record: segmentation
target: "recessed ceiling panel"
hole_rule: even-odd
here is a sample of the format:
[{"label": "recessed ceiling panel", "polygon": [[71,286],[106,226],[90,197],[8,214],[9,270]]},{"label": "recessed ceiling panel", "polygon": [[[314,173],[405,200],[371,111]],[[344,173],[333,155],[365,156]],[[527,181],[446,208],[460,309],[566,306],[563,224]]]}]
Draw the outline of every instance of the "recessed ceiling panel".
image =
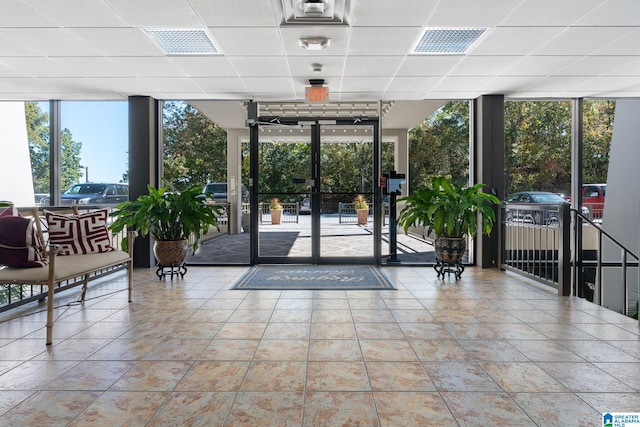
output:
[{"label": "recessed ceiling panel", "polygon": [[412,52],[416,54],[464,54],[472,47],[485,32],[487,28],[465,28],[459,27],[455,28],[426,28]]},{"label": "recessed ceiling panel", "polygon": [[144,28],[146,34],[164,50],[167,55],[214,55],[220,53],[205,30],[201,28],[182,28],[178,29],[172,28]]}]

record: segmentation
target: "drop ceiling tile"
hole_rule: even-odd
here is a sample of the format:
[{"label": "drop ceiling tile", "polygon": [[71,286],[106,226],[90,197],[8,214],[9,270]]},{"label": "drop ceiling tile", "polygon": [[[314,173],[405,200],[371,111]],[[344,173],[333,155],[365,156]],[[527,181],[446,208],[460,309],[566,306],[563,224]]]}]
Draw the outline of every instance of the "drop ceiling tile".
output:
[{"label": "drop ceiling tile", "polygon": [[526,87],[526,90],[535,91],[556,91],[560,92],[574,89],[581,84],[592,79],[588,76],[573,76],[569,77],[565,76],[551,76]]},{"label": "drop ceiling tile", "polygon": [[216,46],[221,50],[224,55],[231,56],[270,55],[281,55],[284,53],[277,28],[262,27],[242,28],[213,28],[209,28],[216,42]]},{"label": "drop ceiling tile", "polygon": [[231,57],[230,62],[240,75],[254,77],[258,76],[269,77],[289,77],[289,67],[286,58],[282,57],[268,56],[239,56],[237,57]]},{"label": "drop ceiling tile", "polygon": [[579,84],[571,88],[571,90],[583,91],[587,90],[597,92],[595,93],[604,92],[610,92],[622,90],[625,91],[640,91],[640,81],[637,77],[601,76],[586,80],[583,84]]},{"label": "drop ceiling tile", "polygon": [[589,56],[581,58],[569,65],[558,70],[554,75],[563,76],[597,76],[610,73],[618,69],[623,69],[634,61],[634,57],[624,56]]},{"label": "drop ceiling tile", "polygon": [[347,56],[344,69],[345,75],[352,76],[394,76],[405,57],[403,56]]},{"label": "drop ceiling tile", "polygon": [[503,72],[504,76],[547,76],[555,73],[565,67],[566,67],[584,57],[580,56],[532,56],[534,55],[524,57],[519,60],[511,67]]},{"label": "drop ceiling tile", "polygon": [[36,28],[28,29],[23,28],[19,29],[3,30],[2,35],[11,40],[11,43],[30,46],[38,55],[47,56],[81,56],[85,55],[94,56],[100,56],[102,53],[98,48],[83,40],[77,37],[73,33],[61,28]]},{"label": "drop ceiling tile", "polygon": [[482,77],[445,77],[433,87],[433,91],[476,91],[480,89],[486,82],[488,78]]},{"label": "drop ceiling tile", "polygon": [[22,0],[2,0],[2,13],[0,13],[0,27],[9,27],[13,28],[20,27],[54,27],[58,26],[52,19],[48,18],[45,14],[35,11]]},{"label": "drop ceiling tile", "polygon": [[476,44],[472,48],[469,53],[475,55],[513,55],[520,56],[530,54],[562,32],[564,28],[552,27],[499,27],[487,31],[486,35]]},{"label": "drop ceiling tile", "polygon": [[142,77],[186,77],[182,70],[168,57],[118,57],[113,59],[114,63],[123,69],[126,70],[129,76]]},{"label": "drop ceiling tile", "polygon": [[406,57],[399,69],[397,75],[402,76],[440,76],[449,74],[459,62],[463,60],[464,56],[462,55],[411,55]]},{"label": "drop ceiling tile", "polygon": [[293,86],[292,82],[289,78],[269,77],[250,77],[246,78],[242,78],[242,81],[246,87],[250,92],[279,92],[288,93],[293,90]]},{"label": "drop ceiling tile", "polygon": [[277,23],[274,13],[271,1],[267,0],[250,0],[234,1],[233,7],[229,7],[229,0],[191,0],[191,3],[206,26],[217,27],[234,26],[238,27],[251,26],[275,26]]},{"label": "drop ceiling tile", "polygon": [[[96,26],[117,27],[128,26],[128,24],[105,0],[91,0],[93,1],[79,0],[51,1],[52,0],[24,0],[24,2],[48,17],[59,26],[68,27],[89,27]],[[37,26],[33,22],[31,26]]]},{"label": "drop ceiling tile", "polygon": [[420,92],[426,92],[435,86],[442,78],[440,77],[394,77],[388,86],[386,92],[408,92],[412,90]]},{"label": "drop ceiling tile", "polygon": [[554,38],[532,52],[536,55],[587,55],[596,52],[603,47],[629,34],[634,30],[630,28],[618,27],[572,27],[565,29]]},{"label": "drop ceiling tile", "polygon": [[409,53],[422,33],[422,29],[418,27],[353,27],[347,53],[351,55],[405,55]]},{"label": "drop ceiling tile", "polygon": [[635,29],[635,30],[603,47],[602,49],[596,50],[591,53],[598,55],[627,55],[640,56],[640,29]]},{"label": "drop ceiling tile", "polygon": [[437,0],[406,0],[402,1],[376,0],[367,0],[355,3],[355,8],[353,22],[352,26],[423,26],[434,8],[440,2]]},{"label": "drop ceiling tile", "polygon": [[131,25],[137,27],[168,27],[173,28],[190,27],[201,27],[204,25],[194,10],[188,0],[109,0],[109,4]]},{"label": "drop ceiling tile", "polygon": [[230,58],[223,56],[195,55],[171,56],[171,60],[185,75],[193,77],[217,77],[236,76],[236,69],[231,65]]},{"label": "drop ceiling tile", "polygon": [[229,77],[200,77],[192,79],[205,93],[214,92],[212,93],[223,92],[240,92],[246,90],[245,86],[239,78]]},{"label": "drop ceiling tile", "polygon": [[102,56],[97,57],[56,57],[50,59],[62,68],[73,70],[74,74],[85,77],[103,77],[107,78],[112,77],[124,77],[130,75],[130,73],[119,65],[113,59]]},{"label": "drop ceiling tile", "polygon": [[[165,53],[143,30],[135,28],[78,28],[70,30],[77,38],[82,40],[89,45],[95,47],[98,52],[104,55],[113,56],[165,56]],[[70,54],[65,55],[66,56],[75,56]]]},{"label": "drop ceiling tile", "polygon": [[494,56],[488,55],[486,56],[466,56],[452,69],[449,75],[454,76],[488,76],[501,74],[506,70],[513,66],[519,60],[523,58],[522,56]]},{"label": "drop ceiling tile", "polygon": [[485,82],[480,89],[489,93],[501,93],[505,94],[520,90],[523,88],[531,86],[547,77],[527,76],[499,76]]},{"label": "drop ceiling tile", "polygon": [[575,23],[579,25],[630,26],[638,26],[640,22],[640,6],[636,0],[609,0],[602,2],[600,6],[593,9],[594,10]]},{"label": "drop ceiling tile", "polygon": [[140,80],[154,90],[160,92],[181,92],[202,93],[202,89],[199,87],[194,79],[184,78],[177,78],[173,77],[169,78],[162,77],[158,78],[154,77],[147,77],[145,78],[140,78]]},{"label": "drop ceiling tile", "polygon": [[437,8],[430,13],[428,17],[427,26],[434,27],[458,27],[497,26],[503,19],[509,15],[511,11],[519,2],[515,2],[510,0],[493,0],[490,2],[483,2],[475,0],[448,0],[439,2]]},{"label": "drop ceiling tile", "polygon": [[150,92],[153,89],[145,83],[143,79],[132,77],[111,77],[107,78],[102,78],[90,79],[95,81],[94,87],[98,87],[105,92],[112,92],[110,91],[128,93],[145,94]]},{"label": "drop ceiling tile", "polygon": [[603,3],[602,0],[526,0],[519,3],[515,8],[500,24],[502,26],[567,26],[575,24],[577,20],[585,16],[598,6]]},{"label": "drop ceiling tile", "polygon": [[352,92],[365,92],[369,91],[373,92],[378,91],[387,87],[391,80],[391,77],[344,77],[341,86],[341,91]]}]

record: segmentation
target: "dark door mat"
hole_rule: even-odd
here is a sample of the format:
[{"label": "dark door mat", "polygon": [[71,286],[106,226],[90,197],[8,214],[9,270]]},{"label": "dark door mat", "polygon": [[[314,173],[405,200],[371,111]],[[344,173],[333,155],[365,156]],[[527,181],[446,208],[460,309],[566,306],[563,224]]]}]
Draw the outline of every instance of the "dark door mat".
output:
[{"label": "dark door mat", "polygon": [[338,265],[328,266],[306,265],[257,265],[250,268],[230,289],[255,290],[383,290],[396,289],[384,273],[378,266],[360,265]]}]

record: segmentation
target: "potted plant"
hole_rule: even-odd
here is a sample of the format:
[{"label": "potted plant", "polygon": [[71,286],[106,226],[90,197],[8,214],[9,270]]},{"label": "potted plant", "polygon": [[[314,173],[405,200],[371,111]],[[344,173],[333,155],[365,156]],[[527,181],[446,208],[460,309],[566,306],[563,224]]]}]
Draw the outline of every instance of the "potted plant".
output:
[{"label": "potted plant", "polygon": [[[193,239],[193,254],[197,250],[200,239],[208,230],[211,225],[217,227],[217,216],[224,207],[207,204],[198,187],[193,187],[181,192],[176,192],[168,185],[157,189],[149,184],[148,194],[139,196],[136,200],[120,203],[110,215],[116,218],[109,227],[115,235],[125,229],[134,229],[142,236],[150,235],[155,240],[154,247],[154,253],[159,265],[168,267],[182,265],[187,254],[189,237]],[[127,242],[124,238],[121,246],[126,247]]]},{"label": "potted plant", "polygon": [[[436,236],[435,245],[436,257],[440,262],[460,264],[466,248],[466,235],[474,236],[479,226],[481,233],[488,235],[491,231],[496,217],[492,205],[501,203],[495,195],[480,192],[485,185],[480,183],[464,188],[452,182],[444,176],[432,178],[431,187],[416,192],[409,196],[398,199],[397,202],[404,202],[405,206],[400,212],[397,223],[404,228],[405,232],[413,225],[421,225],[427,227],[427,233],[434,232]],[[478,221],[478,213],[482,217]]]},{"label": "potted plant", "polygon": [[365,195],[360,194],[355,197],[353,201],[355,210],[357,215],[358,225],[366,225],[368,222],[369,206],[364,196]]},{"label": "potted plant", "polygon": [[271,220],[272,224],[277,225],[281,223],[281,219],[283,208],[278,198],[273,198],[270,203],[269,209],[270,207]]}]

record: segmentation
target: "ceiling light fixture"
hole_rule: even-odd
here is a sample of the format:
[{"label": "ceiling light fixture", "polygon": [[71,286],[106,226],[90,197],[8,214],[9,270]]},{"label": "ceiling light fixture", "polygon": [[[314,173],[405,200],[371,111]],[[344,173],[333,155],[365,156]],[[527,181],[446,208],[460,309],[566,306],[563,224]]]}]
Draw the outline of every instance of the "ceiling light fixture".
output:
[{"label": "ceiling light fixture", "polygon": [[486,32],[487,28],[426,28],[421,38],[412,52],[418,54],[459,54],[464,53]]},{"label": "ceiling light fixture", "polygon": [[211,55],[220,53],[204,29],[193,28],[189,29],[177,28],[167,28],[165,29],[144,29],[145,33],[152,39],[169,55]]},{"label": "ceiling light fixture", "polygon": [[303,48],[307,50],[321,50],[327,48],[330,44],[330,39],[321,37],[313,37],[309,38],[299,38],[299,45]]}]

